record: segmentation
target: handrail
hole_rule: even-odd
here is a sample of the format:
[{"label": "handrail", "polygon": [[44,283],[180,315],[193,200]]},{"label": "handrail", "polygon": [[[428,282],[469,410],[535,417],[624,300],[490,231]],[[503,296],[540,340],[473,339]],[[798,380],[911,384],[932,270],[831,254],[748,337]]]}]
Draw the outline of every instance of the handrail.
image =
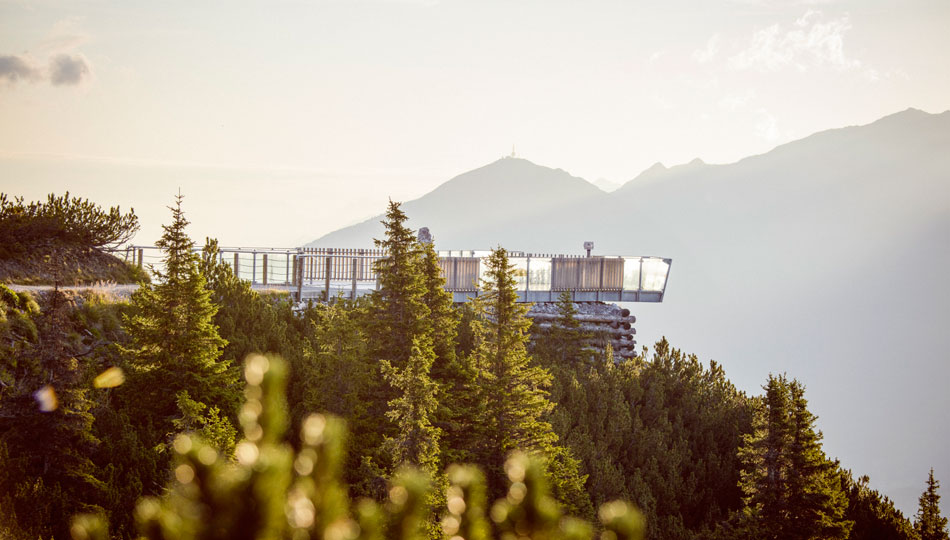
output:
[{"label": "handrail", "polygon": [[[547,302],[556,300],[560,292],[567,291],[576,301],[636,301],[659,302],[663,300],[672,260],[667,258],[632,256],[595,256],[509,252],[509,260],[514,268],[517,289],[523,301]],[[232,267],[237,276],[254,284],[295,288],[298,299],[306,297],[305,292],[320,291],[323,299],[342,292],[354,298],[377,288],[377,262],[387,257],[383,249],[331,248],[269,248],[219,247],[219,261]],[[478,294],[488,252],[473,250],[440,251],[439,263],[446,281],[445,289],[461,302],[470,294]],[[146,257],[156,262],[157,256],[145,252],[160,249],[154,246],[129,246],[114,253],[124,252],[125,261],[143,267]],[[161,267],[158,261],[151,266]]]}]

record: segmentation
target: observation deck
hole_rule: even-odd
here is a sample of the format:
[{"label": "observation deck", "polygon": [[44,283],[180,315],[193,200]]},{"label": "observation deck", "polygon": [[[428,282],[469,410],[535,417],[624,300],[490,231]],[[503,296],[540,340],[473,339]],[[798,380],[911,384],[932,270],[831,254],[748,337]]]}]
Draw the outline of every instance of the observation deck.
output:
[{"label": "observation deck", "polygon": [[[509,251],[509,261],[513,267],[519,301],[537,303],[557,302],[562,292],[567,291],[574,302],[663,302],[672,260],[667,258],[644,256],[563,255]],[[228,247],[220,249],[219,261],[232,267],[238,277],[249,281],[257,288],[288,290],[300,301],[309,300],[319,301],[340,296],[353,298],[367,294],[378,287],[375,262],[386,257],[385,251],[374,249],[295,248],[251,248]],[[452,294],[455,302],[460,303],[479,294],[480,279],[485,276],[487,258],[491,251],[438,251],[440,268],[446,280],[445,289]],[[152,246],[133,246],[125,250],[125,259],[140,266],[147,262],[160,267],[160,253]]]}]

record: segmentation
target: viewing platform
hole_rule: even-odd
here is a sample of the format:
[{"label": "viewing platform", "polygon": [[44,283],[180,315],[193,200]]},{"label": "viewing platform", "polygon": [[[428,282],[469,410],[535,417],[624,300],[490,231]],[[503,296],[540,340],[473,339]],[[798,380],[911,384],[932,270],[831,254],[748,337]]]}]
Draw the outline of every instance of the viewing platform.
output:
[{"label": "viewing platform", "polygon": [[[509,261],[513,265],[519,301],[538,303],[556,302],[563,291],[568,291],[573,302],[662,302],[672,261],[668,258],[639,256],[565,255],[508,251]],[[220,249],[219,261],[232,267],[239,278],[249,281],[256,287],[290,291],[298,301],[314,300],[319,301],[339,296],[353,298],[367,294],[378,288],[375,262],[386,257],[385,251],[374,249],[305,248],[243,248],[228,247]],[[479,294],[479,283],[486,270],[485,262],[491,251],[439,251],[439,263],[446,281],[445,289],[452,294],[455,302],[460,303]],[[160,267],[160,253],[157,248],[149,246],[133,246],[125,250],[125,259],[140,266],[151,264]]]}]

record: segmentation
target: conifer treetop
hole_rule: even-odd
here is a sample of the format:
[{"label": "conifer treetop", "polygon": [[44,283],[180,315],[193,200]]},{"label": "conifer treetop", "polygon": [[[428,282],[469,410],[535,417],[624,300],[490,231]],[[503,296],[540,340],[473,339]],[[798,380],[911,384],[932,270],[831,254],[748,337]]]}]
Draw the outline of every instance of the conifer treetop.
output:
[{"label": "conifer treetop", "polygon": [[939,504],[940,497],[938,490],[940,486],[934,475],[934,471],[931,467],[928,478],[927,487],[919,499],[919,507],[914,526],[922,540],[949,540],[947,529],[948,519],[941,515]]}]

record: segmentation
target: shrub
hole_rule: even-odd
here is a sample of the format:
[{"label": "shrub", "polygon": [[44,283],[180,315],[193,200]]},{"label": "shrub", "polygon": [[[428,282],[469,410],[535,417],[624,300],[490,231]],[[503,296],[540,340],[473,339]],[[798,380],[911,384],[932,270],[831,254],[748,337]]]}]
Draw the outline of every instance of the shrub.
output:
[{"label": "shrub", "polygon": [[138,219],[133,210],[123,215],[119,207],[112,207],[107,211],[89,200],[69,196],[68,192],[61,196],[49,195],[46,202],[31,202],[25,205],[23,197],[9,198],[7,194],[0,193],[0,259],[13,256],[32,248],[47,247],[58,244],[79,246],[89,248],[115,247],[130,240],[139,229]]},{"label": "shrub", "polygon": [[[433,482],[427,473],[405,468],[394,476],[382,505],[365,498],[352,506],[341,478],[345,429],[341,419],[311,414],[301,425],[301,448],[296,452],[283,440],[287,422],[284,395],[285,365],[279,358],[256,355],[246,361],[247,400],[240,414],[245,439],[237,445],[233,461],[193,434],[180,435],[175,442],[174,480],[163,498],[144,498],[136,509],[141,535],[147,539],[244,539],[427,540],[435,517],[429,503]],[[508,459],[505,469],[510,482],[509,491],[488,512],[497,538],[501,540],[590,540],[594,528],[581,520],[563,517],[557,504],[548,494],[542,461],[518,452]],[[475,468],[454,466],[448,470],[449,487],[446,491],[446,509],[437,510],[441,518],[441,537],[456,540],[487,540],[492,537],[486,513],[484,476]],[[603,540],[642,540],[644,523],[640,513],[625,503],[605,503],[600,512]],[[104,517],[86,514],[75,517],[71,532],[75,540],[103,539],[109,537]]]}]

